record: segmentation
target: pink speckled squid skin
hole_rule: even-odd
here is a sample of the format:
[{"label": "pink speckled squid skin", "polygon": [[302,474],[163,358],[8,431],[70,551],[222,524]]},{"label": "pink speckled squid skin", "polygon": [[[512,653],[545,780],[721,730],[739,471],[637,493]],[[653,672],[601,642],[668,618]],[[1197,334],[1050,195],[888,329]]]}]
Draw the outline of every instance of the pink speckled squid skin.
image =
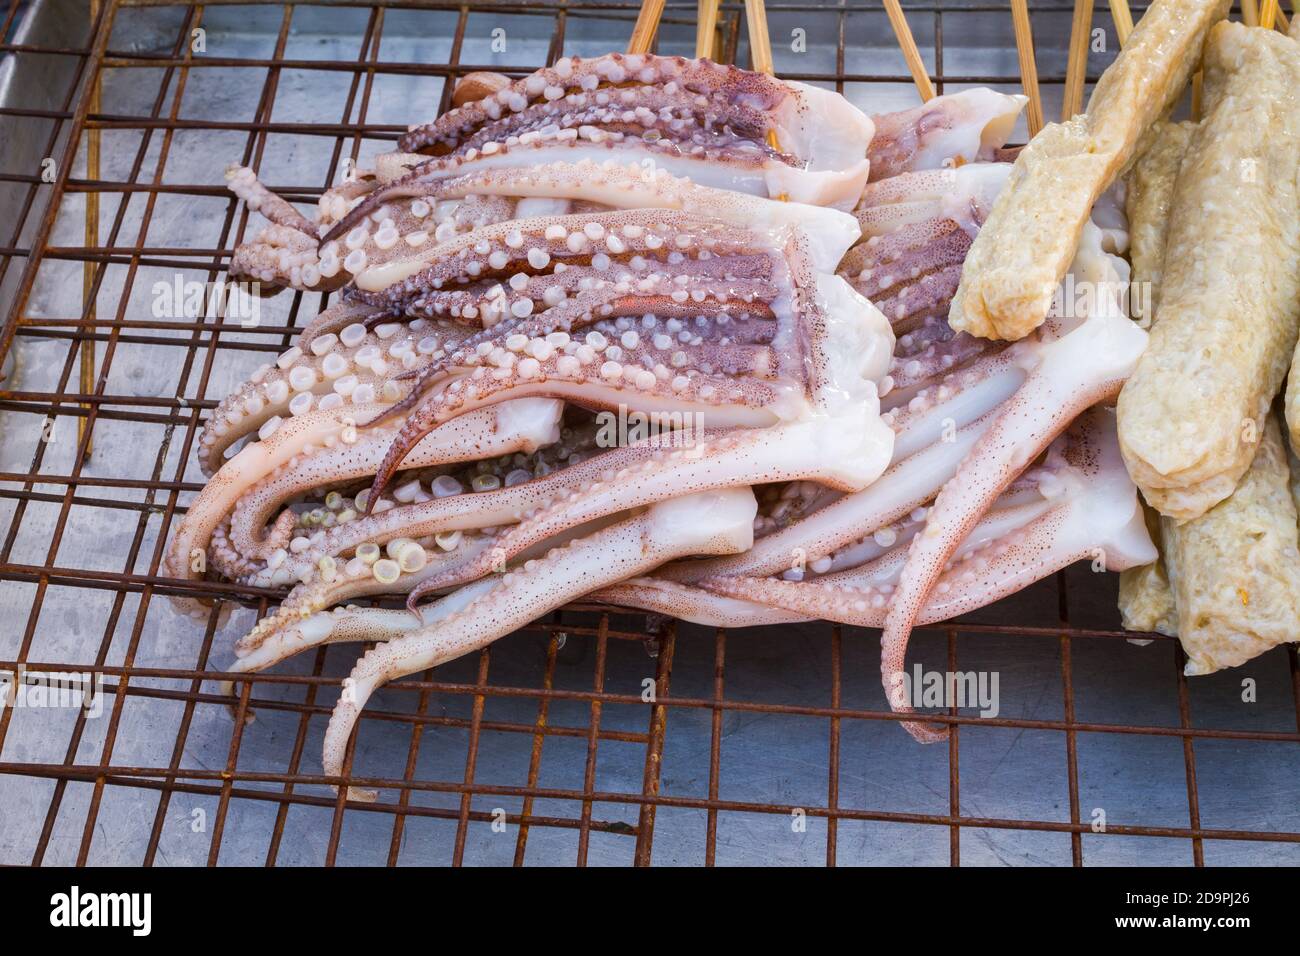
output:
[{"label": "pink speckled squid skin", "polygon": [[[1136,496],[1117,452],[1113,412],[1098,408],[1085,413],[1049,449],[1044,462],[1027,470],[984,513],[945,562],[916,617],[915,624],[931,624],[992,603],[1080,559],[1104,557],[1106,570],[1119,570],[1151,561],[1155,550],[1143,532]],[[883,628],[913,541],[929,520],[925,517],[902,522],[898,542],[864,563],[803,580],[733,576],[705,577],[695,585],[679,585],[772,609],[784,609],[800,619],[827,619],[857,626]],[[707,607],[707,593],[693,597],[700,608]],[[683,594],[669,592],[674,599],[684,601]]]},{"label": "pink speckled squid skin", "polygon": [[725,217],[732,202],[709,194],[778,198],[848,210],[868,179],[872,121],[841,97],[823,90],[717,64],[680,58],[614,54],[592,59],[568,58],[409,131],[392,151],[322,195],[315,223],[257,181],[254,171],[236,165],[226,173],[231,190],[271,221],[261,234],[235,251],[230,274],[297,289],[333,290],[368,268],[393,262],[483,226],[550,213],[645,207],[692,210]]},{"label": "pink speckled squid skin", "polygon": [[[639,210],[559,219],[535,226],[513,247],[500,227],[485,229],[486,267],[505,274],[531,259],[561,270],[562,281],[577,271],[583,281],[571,299],[556,279],[542,292],[540,304],[529,300],[464,348],[420,374],[408,398],[394,406],[396,413],[410,411],[404,428],[377,473],[374,488],[381,491],[412,446],[429,430],[470,409],[521,395],[558,397],[597,409],[626,408],[642,412],[699,413],[719,427],[768,425],[800,415],[810,402],[821,357],[813,346],[818,306],[816,271],[800,232],[769,233],[727,225],[685,213]],[[424,272],[385,290],[385,295],[416,295],[439,279]],[[461,268],[471,270],[484,256],[476,251]]]},{"label": "pink speckled squid skin", "polygon": [[[472,597],[441,617],[434,606],[434,621],[376,646],[362,657],[345,683],[325,733],[323,762],[326,775],[342,774],[349,740],[364,704],[376,688],[391,680],[451,660],[483,646],[593,589],[641,574],[673,558],[691,554],[730,553],[744,550],[752,541],[755,500],[748,487],[699,493],[656,503],[642,513],[551,550],[543,556],[503,575],[472,586]],[[351,799],[371,800],[374,793],[351,789]]]},{"label": "pink speckled squid skin", "polygon": [[[1146,345],[1146,335],[1117,308],[1103,308],[1042,348],[1025,382],[1000,411],[998,419],[973,448],[951,480],[943,486],[927,516],[925,527],[913,540],[890,603],[882,637],[882,679],[894,710],[908,712],[908,703],[900,698],[908,637],[947,561],[1001,492],[1069,423],[1091,406],[1115,399]],[[904,723],[910,734],[925,742],[943,739],[947,731],[913,723]]]}]

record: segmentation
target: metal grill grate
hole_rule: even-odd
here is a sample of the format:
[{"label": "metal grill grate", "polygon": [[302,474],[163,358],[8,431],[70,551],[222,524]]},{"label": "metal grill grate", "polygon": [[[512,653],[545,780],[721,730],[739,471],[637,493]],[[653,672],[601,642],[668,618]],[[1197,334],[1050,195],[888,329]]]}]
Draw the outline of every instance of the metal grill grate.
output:
[{"label": "metal grill grate", "polygon": [[[175,157],[217,141],[254,168],[301,142],[328,160],[319,177],[272,184],[292,200],[312,201],[350,159],[397,138],[412,104],[393,100],[391,78],[426,84],[447,108],[453,78],[475,68],[527,73],[542,62],[473,62],[496,21],[550,40],[547,60],[629,32],[638,8],[630,3],[309,3],[241,8],[275,23],[264,48],[195,50],[195,33],[231,8],[122,0],[91,4],[84,47],[39,47],[10,41],[20,4],[10,0],[0,53],[74,60],[76,67],[60,109],[0,108],[0,116],[49,139],[55,182],[30,169],[0,169],[0,182],[25,191],[21,215],[0,255],[0,275],[17,274],[0,348],[27,352],[18,385],[0,393],[6,453],[0,484],[4,611],[0,670],[102,672],[108,700],[102,718],[0,710],[0,856],[6,862],[634,862],[700,862],[980,862],[1015,855],[1046,862],[1171,861],[1253,860],[1260,841],[1295,860],[1300,825],[1289,790],[1300,756],[1300,669],[1293,644],[1242,671],[1259,683],[1259,707],[1238,707],[1241,674],[1188,687],[1176,641],[1138,651],[1115,626],[1113,582],[1075,568],[965,621],[917,633],[914,656],[936,667],[1033,668],[1033,685],[995,719],[951,709],[949,746],[923,749],[905,741],[877,686],[875,633],[824,625],[730,634],[586,607],[569,608],[473,657],[385,688],[363,717],[350,781],[382,789],[377,805],[344,804],[318,772],[319,737],[356,648],[320,648],[312,659],[244,680],[234,706],[216,687],[231,639],[276,597],[273,592],[227,584],[178,582],[158,574],[170,527],[200,485],[190,455],[202,419],[233,381],[280,350],[319,306],[315,296],[281,294],[272,319],[251,330],[217,312],[186,319],[154,318],[142,290],[160,273],[217,279],[248,222],[216,178],[174,177]],[[855,43],[894,41],[878,3],[769,4],[774,38],[800,27],[834,54],[831,70],[818,72],[777,50],[781,75],[834,85],[867,108],[906,105],[912,80],[900,55],[866,63]],[[935,85],[1020,85],[1006,4],[910,3],[907,11]],[[1034,5],[1045,114],[1059,114],[1071,5]],[[276,105],[285,84],[337,79],[341,114],[304,120]],[[691,52],[695,5],[669,4],[660,33],[660,52]],[[174,615],[165,597],[197,593],[243,609],[197,622]],[[719,20],[724,58],[745,63],[741,5],[724,3]],[[183,203],[218,209],[216,238],[185,242]],[[391,57],[387,40],[424,28],[439,62]],[[170,385],[153,395],[119,370],[152,364]],[[79,314],[37,307],[83,280]],[[1242,786],[1259,812],[1235,816],[1220,795]],[[971,67],[970,43],[999,47],[989,69]],[[1149,775],[1149,807],[1116,807],[1140,793]],[[341,31],[337,45],[314,39],[325,22]],[[1108,789],[1108,773],[1132,784],[1121,797]],[[95,543],[84,528],[111,530],[111,544]],[[1092,56],[1091,79],[1114,53]],[[143,87],[152,108],[134,111]]]}]

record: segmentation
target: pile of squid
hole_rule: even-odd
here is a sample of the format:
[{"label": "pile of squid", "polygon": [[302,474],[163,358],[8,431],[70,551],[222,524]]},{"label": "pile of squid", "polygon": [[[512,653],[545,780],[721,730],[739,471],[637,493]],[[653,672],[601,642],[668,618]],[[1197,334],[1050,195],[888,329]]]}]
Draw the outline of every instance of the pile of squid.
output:
[{"label": "pile of squid", "polygon": [[[882,677],[894,709],[911,713],[901,674],[911,628],[978,608],[1084,557],[1118,571],[1156,557],[1106,409],[1143,351],[1147,334],[1126,316],[1123,195],[1102,195],[1082,227],[1069,274],[1109,292],[1059,310],[1014,345],[953,331],[947,319],[969,249],[1013,171],[1002,149],[1025,100],[982,89],[936,98],[910,111],[869,117],[833,93],[701,60],[616,54],[565,60],[517,81],[474,77],[481,98],[457,94],[458,107],[402,136],[395,150],[322,195],[314,220],[261,184],[250,169],[231,168],[229,188],[271,223],[234,253],[230,273],[263,287],[337,292],[288,350],[219,403],[197,445],[208,483],[188,507],[168,550],[169,574],[289,589],[281,604],[236,643],[233,672],[255,672],[323,643],[369,642],[341,692],[324,738],[324,771],[340,776],[360,710],[380,685],[471,652],[578,598],[725,627],[824,619],[883,629]],[[940,739],[945,728],[913,718],[901,722],[918,740]],[[405,595],[405,609],[372,599]]]}]

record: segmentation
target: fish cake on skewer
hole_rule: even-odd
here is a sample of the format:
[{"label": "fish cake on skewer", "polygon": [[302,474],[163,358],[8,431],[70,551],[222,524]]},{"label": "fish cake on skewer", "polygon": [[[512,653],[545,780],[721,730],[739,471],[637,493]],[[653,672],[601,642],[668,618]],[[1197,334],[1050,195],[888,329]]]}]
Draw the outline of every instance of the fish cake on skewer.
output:
[{"label": "fish cake on skewer", "polygon": [[[1126,211],[1129,222],[1131,272],[1130,313],[1143,327],[1149,327],[1158,301],[1163,269],[1169,214],[1177,174],[1195,124],[1163,122],[1156,124],[1146,150],[1134,165],[1127,177]],[[1136,631],[1151,631],[1176,636],[1176,611],[1163,557],[1159,555],[1155,562],[1120,572],[1118,602],[1123,628]],[[1161,540],[1159,514],[1143,504],[1148,531],[1159,548]]]},{"label": "fish cake on skewer", "polygon": [[949,313],[951,327],[983,338],[1018,340],[1039,326],[1048,314],[1054,291],[1068,269],[1093,206],[1138,152],[1139,142],[1153,122],[1169,110],[1185,88],[1210,28],[1227,14],[1229,0],[1155,0],[1119,56],[1100,78],[1084,114],[1044,128],[1018,156],[1008,185],[968,255],[961,282]]},{"label": "fish cake on skewer", "polygon": [[1118,592],[1118,605],[1124,630],[1160,633],[1169,636],[1177,636],[1177,611],[1165,561],[1161,530],[1161,516],[1145,506],[1143,512],[1148,532],[1159,553],[1153,562],[1121,571]]},{"label": "fish cake on skewer", "polygon": [[[1300,347],[1292,357],[1291,371],[1287,383],[1285,399],[1285,416],[1289,431],[1292,449],[1300,443]],[[1300,14],[1293,17],[1288,35],[1294,40],[1300,43]]]},{"label": "fish cake on skewer", "polygon": [[1180,525],[1168,518],[1161,518],[1164,553],[1176,609],[1177,634],[1189,659],[1184,672],[1190,677],[1241,664],[1279,644],[1300,639],[1300,546],[1297,541],[1297,514],[1290,488],[1290,469],[1279,427],[1271,414],[1265,421],[1258,452],[1234,493],[1201,517]]},{"label": "fish cake on skewer", "polygon": [[1168,222],[1177,174],[1196,124],[1188,122],[1176,123],[1162,121],[1154,127],[1149,147],[1134,165],[1127,179],[1126,212],[1129,220],[1130,254],[1133,293],[1130,298],[1130,314],[1144,329],[1150,326],[1158,300],[1163,271]]},{"label": "fish cake on skewer", "polygon": [[1121,394],[1118,405],[1120,441],[1128,468],[1147,501],[1164,515],[1183,521],[1199,516],[1232,493],[1254,456],[1265,416],[1291,361],[1300,322],[1300,218],[1297,214],[1297,177],[1300,161],[1300,46],[1274,31],[1223,22],[1212,31],[1205,62],[1206,118],[1193,134],[1179,171],[1170,218],[1161,297],[1149,345]]}]

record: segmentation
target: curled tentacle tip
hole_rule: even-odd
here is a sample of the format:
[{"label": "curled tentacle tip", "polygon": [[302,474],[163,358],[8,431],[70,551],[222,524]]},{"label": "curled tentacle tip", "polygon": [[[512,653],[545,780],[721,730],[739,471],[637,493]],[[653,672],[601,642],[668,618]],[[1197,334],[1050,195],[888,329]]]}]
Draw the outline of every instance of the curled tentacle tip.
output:
[{"label": "curled tentacle tip", "polygon": [[[345,799],[352,802],[369,803],[373,803],[377,801],[379,793],[375,790],[353,787],[348,787]],[[335,786],[331,786],[331,791],[337,794],[340,789]]]},{"label": "curled tentacle tip", "polygon": [[[234,681],[230,680],[218,681],[218,695],[230,698],[226,706],[232,719],[236,721],[240,719],[238,695],[235,690]],[[244,711],[242,721],[244,726],[252,725],[256,718],[255,711],[250,707]]]},{"label": "curled tentacle tip", "polygon": [[382,467],[366,492],[365,506],[360,510],[363,517],[370,517],[373,513],[377,502],[388,484],[389,479]]},{"label": "curled tentacle tip", "polygon": [[948,726],[944,724],[929,724],[916,721],[905,721],[900,724],[913,739],[922,744],[928,744],[940,742],[947,740],[949,736]]}]

